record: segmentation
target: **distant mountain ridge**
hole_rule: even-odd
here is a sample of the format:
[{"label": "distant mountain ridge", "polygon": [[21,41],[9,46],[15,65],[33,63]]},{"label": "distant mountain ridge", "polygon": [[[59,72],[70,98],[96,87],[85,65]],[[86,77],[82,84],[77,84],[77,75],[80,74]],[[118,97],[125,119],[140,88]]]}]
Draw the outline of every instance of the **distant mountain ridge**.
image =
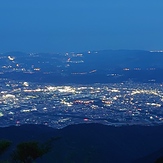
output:
[{"label": "distant mountain ridge", "polygon": [[78,83],[82,84],[95,83],[120,82],[131,80],[133,81],[146,82],[154,81],[159,82],[163,82],[161,75],[163,72],[163,52],[154,52],[139,50],[103,50],[99,51],[91,51],[80,53],[74,53],[76,52],[62,54],[60,53],[32,53],[14,52],[2,53],[0,56],[0,68],[1,72],[0,77],[9,79],[20,80],[32,81],[62,84],[69,83]]},{"label": "distant mountain ridge", "polygon": [[[2,53],[0,56],[10,56],[15,57],[15,62],[17,58],[18,60],[23,57],[25,59],[29,58],[34,57],[38,59],[36,60],[41,62],[44,61],[40,58],[45,58],[44,63],[48,58],[50,59],[54,57],[59,59],[60,58],[63,63],[67,62],[67,59],[79,61],[81,59],[84,61],[83,64],[92,63],[94,63],[94,66],[99,66],[95,63],[104,63],[100,66],[105,66],[105,64],[111,68],[122,68],[126,67],[131,68],[138,68],[136,67],[145,68],[154,67],[159,68],[163,68],[163,66],[161,63],[163,60],[163,52],[156,51],[150,52],[152,51],[136,50],[102,50],[98,51],[92,51],[77,53],[73,52],[64,54],[60,53],[32,53],[16,52],[12,52]],[[68,63],[72,63],[74,62],[70,62]],[[26,62],[26,60],[23,61]],[[32,62],[35,63],[35,62],[36,61]],[[81,54],[83,55],[78,55]]]}]

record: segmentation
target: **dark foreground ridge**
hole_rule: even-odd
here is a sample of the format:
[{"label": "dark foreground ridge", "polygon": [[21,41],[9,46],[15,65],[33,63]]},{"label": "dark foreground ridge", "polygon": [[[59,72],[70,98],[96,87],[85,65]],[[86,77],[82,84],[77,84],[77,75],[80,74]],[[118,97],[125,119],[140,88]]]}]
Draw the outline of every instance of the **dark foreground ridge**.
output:
[{"label": "dark foreground ridge", "polygon": [[8,155],[13,151],[16,145],[21,142],[34,140],[37,141],[42,142],[52,137],[59,137],[61,138],[54,142],[52,150],[40,158],[35,161],[39,163],[47,162],[52,163],[52,162],[69,163],[67,162],[82,163],[86,162],[93,163],[109,163],[107,162],[116,163],[123,162],[128,163],[133,162],[146,163],[155,162],[159,157],[163,156],[163,126],[122,126],[120,127],[108,126],[100,124],[79,124],[69,126],[62,129],[55,129],[48,127],[40,125],[23,125],[18,127],[12,126],[10,127],[0,128],[0,139],[6,139],[11,141],[12,145],[4,155],[1,159],[5,159],[9,157]]}]

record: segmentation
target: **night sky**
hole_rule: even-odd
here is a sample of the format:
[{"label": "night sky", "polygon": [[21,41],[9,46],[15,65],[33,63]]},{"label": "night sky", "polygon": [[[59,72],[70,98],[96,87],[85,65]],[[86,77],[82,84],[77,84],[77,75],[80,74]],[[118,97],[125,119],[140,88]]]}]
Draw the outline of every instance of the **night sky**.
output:
[{"label": "night sky", "polygon": [[16,51],[31,52],[68,52],[72,51],[79,52],[90,50],[120,49],[159,50],[163,49],[163,0],[89,0],[0,0],[0,52]]}]

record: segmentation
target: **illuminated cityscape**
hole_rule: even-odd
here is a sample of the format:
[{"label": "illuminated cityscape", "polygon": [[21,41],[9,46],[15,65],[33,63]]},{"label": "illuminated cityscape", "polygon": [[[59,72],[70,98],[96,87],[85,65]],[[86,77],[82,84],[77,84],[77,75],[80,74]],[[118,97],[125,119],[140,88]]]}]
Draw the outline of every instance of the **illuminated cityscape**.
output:
[{"label": "illuminated cityscape", "polygon": [[[146,51],[101,51],[93,52],[89,51],[84,53],[49,54],[42,54],[32,53],[28,54],[20,52],[1,54],[0,59],[0,126],[5,126],[27,124],[42,124],[56,128],[62,128],[70,124],[87,123],[100,123],[110,125],[133,125],[137,124],[144,125],[154,125],[163,123],[163,81],[161,75],[163,67],[162,66],[162,53]],[[137,63],[137,55],[141,56]],[[147,62],[149,55],[152,59]]]},{"label": "illuminated cityscape", "polygon": [[48,84],[41,84],[25,82],[11,81],[5,81],[1,80],[0,113],[0,126],[12,125],[29,124],[43,124],[57,128],[61,128],[70,124],[81,123],[91,123],[89,122],[101,123],[111,125],[132,125],[137,124],[150,125],[163,123],[163,84],[157,84],[145,83],[141,84],[131,82],[111,84],[76,85],[65,85],[59,86]]}]

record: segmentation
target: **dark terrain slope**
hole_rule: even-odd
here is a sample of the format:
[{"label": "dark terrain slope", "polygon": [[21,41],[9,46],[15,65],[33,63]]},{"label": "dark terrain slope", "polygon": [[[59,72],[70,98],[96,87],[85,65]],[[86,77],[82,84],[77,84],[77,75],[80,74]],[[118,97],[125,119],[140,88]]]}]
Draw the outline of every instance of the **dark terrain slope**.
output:
[{"label": "dark terrain slope", "polygon": [[123,162],[127,163],[134,162],[146,162],[151,163],[161,156],[163,156],[163,126],[120,126],[122,127],[107,126],[100,124],[80,124],[78,125],[72,125],[59,130],[40,125],[25,125],[18,127],[11,126],[13,127],[0,128],[0,139],[7,139],[12,141],[13,143],[9,150],[4,154],[4,158],[7,158],[9,153],[11,153],[17,143],[22,141],[35,140],[42,142],[47,140],[52,137],[61,137],[53,143],[53,147],[52,151],[37,160],[36,162],[50,162],[69,163],[67,162],[82,163],[86,162],[93,163],[116,163]]}]

